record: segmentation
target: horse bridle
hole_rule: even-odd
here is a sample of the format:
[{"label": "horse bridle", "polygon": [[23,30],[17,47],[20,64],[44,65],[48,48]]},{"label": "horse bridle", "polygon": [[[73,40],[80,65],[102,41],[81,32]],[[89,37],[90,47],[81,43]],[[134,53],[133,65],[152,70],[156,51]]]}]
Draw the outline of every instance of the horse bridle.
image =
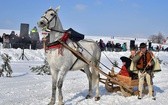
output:
[{"label": "horse bridle", "polygon": [[[52,9],[50,9],[45,12],[52,11],[56,14],[53,14],[53,16],[50,20],[45,16],[40,17],[43,18],[47,21],[47,27],[45,27],[49,30],[53,30],[54,29],[50,29],[49,26],[50,22],[55,18],[57,13]],[[55,23],[54,27],[56,25],[56,21]],[[57,20],[57,19],[56,18],[56,20]],[[58,30],[58,32],[59,32],[59,31]]]}]

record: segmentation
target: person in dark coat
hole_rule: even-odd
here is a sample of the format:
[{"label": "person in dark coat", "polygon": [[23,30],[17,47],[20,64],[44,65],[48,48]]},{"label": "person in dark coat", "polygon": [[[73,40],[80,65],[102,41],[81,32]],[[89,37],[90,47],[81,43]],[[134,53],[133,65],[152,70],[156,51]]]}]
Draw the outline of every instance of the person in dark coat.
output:
[{"label": "person in dark coat", "polygon": [[39,33],[36,27],[35,27],[31,30],[30,35],[30,37],[32,41],[31,48],[31,49],[35,49],[33,50],[37,49],[37,42],[40,41],[39,34]]},{"label": "person in dark coat", "polygon": [[106,47],[107,51],[111,51],[112,50],[112,46],[111,41],[109,41],[106,43]]},{"label": "person in dark coat", "polygon": [[0,43],[4,44],[3,43],[3,39],[0,35]]},{"label": "person in dark coat", "polygon": [[101,38],[98,44],[101,50],[101,51],[105,51],[105,44]]},{"label": "person in dark coat", "polygon": [[114,51],[115,45],[113,41],[111,41],[111,47],[112,53]]},{"label": "person in dark coat", "polygon": [[4,33],[3,32],[3,37],[2,35],[3,41],[3,48],[10,48],[10,44],[9,35]]},{"label": "person in dark coat", "polygon": [[17,48],[18,45],[17,44],[19,40],[18,41],[18,37],[15,33],[15,31],[12,31],[10,35],[10,38],[11,48]]}]

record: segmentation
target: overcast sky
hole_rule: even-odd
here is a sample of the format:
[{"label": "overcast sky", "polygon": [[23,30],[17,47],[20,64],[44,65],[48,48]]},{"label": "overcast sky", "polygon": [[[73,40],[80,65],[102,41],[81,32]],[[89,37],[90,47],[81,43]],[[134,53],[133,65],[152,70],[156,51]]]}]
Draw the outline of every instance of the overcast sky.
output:
[{"label": "overcast sky", "polygon": [[11,29],[20,30],[20,23],[26,23],[30,24],[30,29],[37,25],[37,22],[45,11],[50,7],[55,8],[60,5],[61,8],[58,14],[65,30],[71,27],[77,31],[84,34],[88,35],[115,36],[129,36],[133,35],[140,36],[147,36],[161,32],[168,37],[168,0],[0,0],[0,8],[1,12],[0,19],[0,29]]}]

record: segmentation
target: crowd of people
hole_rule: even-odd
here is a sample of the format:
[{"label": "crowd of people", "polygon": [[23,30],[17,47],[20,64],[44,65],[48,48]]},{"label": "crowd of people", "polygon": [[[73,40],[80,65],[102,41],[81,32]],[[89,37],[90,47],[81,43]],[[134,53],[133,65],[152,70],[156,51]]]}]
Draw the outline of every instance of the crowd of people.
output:
[{"label": "crowd of people", "polygon": [[102,52],[103,51],[112,51],[113,53],[113,51],[117,52],[122,51],[127,51],[127,45],[128,44],[124,43],[122,45],[119,43],[114,44],[114,42],[113,41],[109,41],[105,44],[103,40],[101,39],[98,41],[97,42]]},{"label": "crowd of people", "polygon": [[155,47],[152,46],[150,49],[150,50],[155,51],[168,51],[168,47],[165,47],[161,45],[158,45]]},{"label": "crowd of people", "polygon": [[4,44],[3,45],[3,48],[19,48],[30,49],[30,48],[34,50],[37,49],[42,48],[42,42],[41,42],[39,37],[39,33],[36,27],[34,27],[30,32],[30,34],[28,35],[23,36],[19,36],[19,35],[14,32],[16,31],[11,31],[11,33],[9,34],[3,33],[2,38],[0,35],[0,43]]},{"label": "crowd of people", "polygon": [[[126,42],[122,43],[114,43],[113,41],[109,41],[106,43],[101,39],[98,41],[96,41],[98,44],[102,52],[103,51],[108,51],[113,52],[113,51],[117,52],[130,50],[132,49],[128,48],[128,46]],[[152,51],[168,51],[168,47],[162,46],[161,44],[154,47],[155,46],[148,46],[148,49]],[[138,49],[138,45],[134,45],[136,49]],[[130,45],[129,47],[131,47]]]}]

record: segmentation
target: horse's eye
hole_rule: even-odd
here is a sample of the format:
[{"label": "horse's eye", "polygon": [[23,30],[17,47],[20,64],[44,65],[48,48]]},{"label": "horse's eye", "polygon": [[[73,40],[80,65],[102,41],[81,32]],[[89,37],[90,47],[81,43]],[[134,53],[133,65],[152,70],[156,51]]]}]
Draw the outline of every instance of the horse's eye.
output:
[{"label": "horse's eye", "polygon": [[52,16],[54,16],[54,13],[49,14]]}]

